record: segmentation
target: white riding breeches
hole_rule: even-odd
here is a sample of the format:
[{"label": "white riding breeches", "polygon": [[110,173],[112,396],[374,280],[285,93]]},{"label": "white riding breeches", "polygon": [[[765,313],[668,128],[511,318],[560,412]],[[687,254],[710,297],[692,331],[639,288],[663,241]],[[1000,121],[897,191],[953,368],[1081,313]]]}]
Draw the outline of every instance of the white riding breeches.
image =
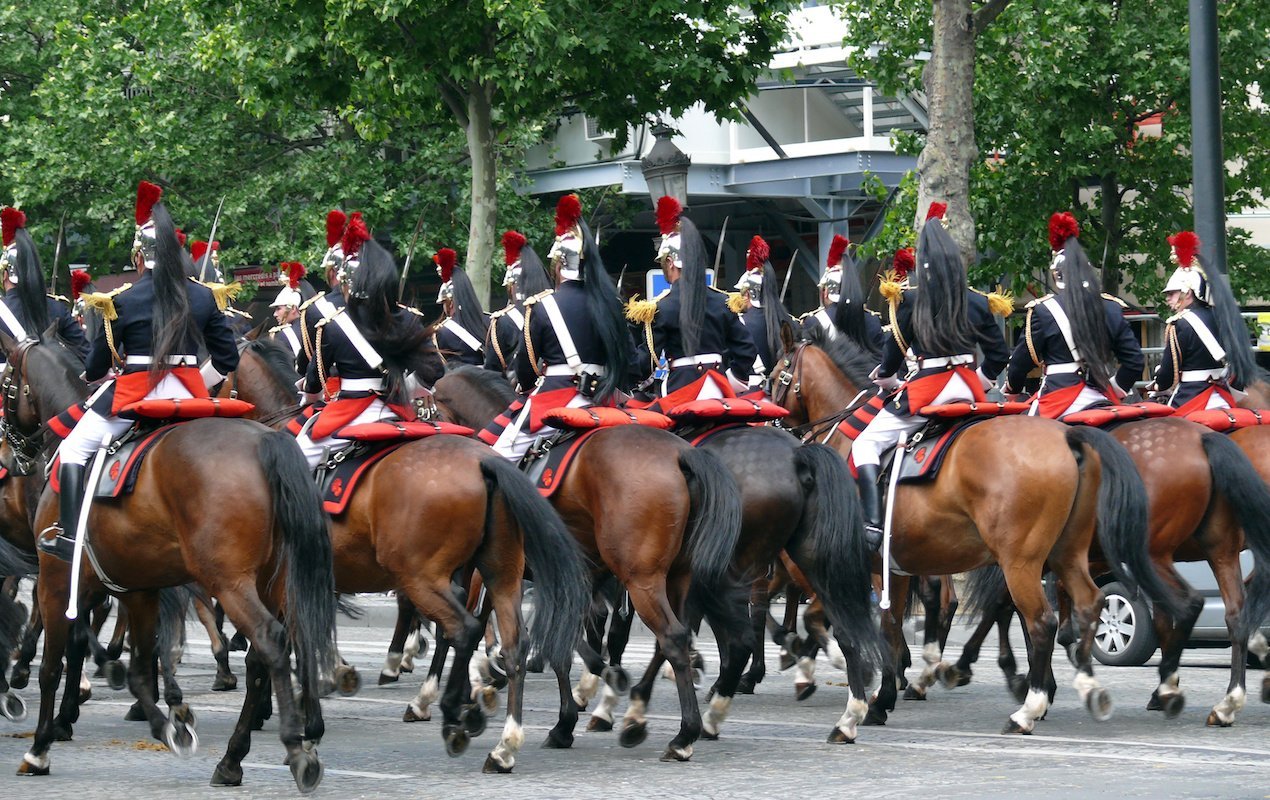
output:
[{"label": "white riding breeches", "polygon": [[[897,444],[902,433],[911,433],[922,427],[928,420],[918,415],[898,415],[885,406],[867,426],[853,444],[851,451],[855,465],[879,465],[881,454]],[[953,375],[945,386],[929,404],[934,405],[962,401],[968,402],[975,396],[968,384],[959,375]]]},{"label": "white riding breeches", "polygon": [[[516,417],[502,432],[494,444],[493,449],[502,456],[514,462],[518,462],[540,438],[544,437],[544,431],[529,432],[531,410],[535,397],[530,395]],[[564,407],[571,408],[580,408],[592,405],[591,401],[580,394],[576,394]],[[546,434],[554,433],[556,429],[553,428],[545,431]]]},{"label": "white riding breeches", "polygon": [[[120,437],[132,427],[134,421],[114,416],[105,416],[91,409],[102,394],[111,388],[111,383],[106,383],[88,399],[88,409],[59,447],[59,452],[62,464],[85,465],[100,448],[105,437],[109,436],[112,441]],[[144,399],[173,399],[194,397],[177,378],[165,374],[146,395]]]},{"label": "white riding breeches", "polygon": [[[310,437],[309,432],[321,415],[320,411],[308,420],[296,438],[297,443],[303,453],[310,470],[316,469],[323,459],[324,453],[345,448],[353,444],[350,440],[337,438],[333,435],[315,440]],[[371,423],[386,419],[396,419],[400,418],[380,399],[376,397],[364,411],[347,424],[347,426]]]}]

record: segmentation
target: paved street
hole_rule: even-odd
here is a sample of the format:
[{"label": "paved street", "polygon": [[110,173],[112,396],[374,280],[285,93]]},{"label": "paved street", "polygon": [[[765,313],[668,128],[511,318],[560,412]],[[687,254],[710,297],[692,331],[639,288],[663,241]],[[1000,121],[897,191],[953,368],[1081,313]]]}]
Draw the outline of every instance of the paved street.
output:
[{"label": "paved street", "polygon": [[[1207,709],[1225,693],[1227,650],[1190,650],[1183,662],[1182,684],[1190,704],[1178,719],[1167,721],[1143,708],[1156,682],[1155,667],[1098,669],[1098,676],[1117,702],[1113,719],[1096,724],[1077,701],[1066,659],[1055,657],[1061,687],[1056,704],[1032,737],[1005,737],[997,734],[1016,705],[1005,693],[991,646],[985,648],[975,684],[954,690],[934,689],[925,703],[903,702],[885,728],[864,728],[855,746],[825,745],[825,737],[845,706],[844,675],[820,661],[818,691],[804,703],[793,702],[791,674],[776,673],[776,657],[769,646],[769,675],[754,697],[740,697],[719,742],[699,742],[689,764],[662,764],[657,759],[675,729],[673,687],[661,680],[653,699],[649,740],[636,749],[621,749],[614,733],[580,733],[571,751],[542,750],[538,746],[554,719],[556,696],[553,682],[540,674],[529,676],[526,701],[527,741],[513,776],[482,775],[480,766],[502,727],[500,711],[463,757],[446,757],[436,721],[404,725],[400,716],[422,680],[421,670],[385,687],[374,686],[390,634],[392,604],[383,598],[363,598],[368,617],[341,625],[342,652],[361,670],[365,686],[356,698],[325,700],[328,735],[319,749],[327,770],[316,796],[354,798],[514,796],[532,798],[808,797],[814,794],[959,798],[991,796],[1070,797],[1263,797],[1270,760],[1270,708],[1258,703],[1261,674],[1251,673],[1251,701],[1232,729],[1205,728]],[[230,734],[243,692],[210,693],[214,668],[203,632],[193,626],[180,675],[188,702],[197,711],[202,748],[191,760],[178,760],[146,738],[144,724],[121,721],[131,698],[97,683],[70,742],[54,746],[51,778],[21,779],[13,776],[33,726],[36,697],[32,687],[21,692],[31,706],[31,718],[18,726],[0,719],[0,797],[125,797],[131,800],[158,798],[295,797],[296,793],[272,719],[255,738],[241,789],[211,789],[207,782]],[[651,636],[637,627],[625,663],[641,664],[652,652]],[[949,653],[955,658],[967,633],[957,629]],[[242,680],[242,653],[234,653],[233,667]]]}]

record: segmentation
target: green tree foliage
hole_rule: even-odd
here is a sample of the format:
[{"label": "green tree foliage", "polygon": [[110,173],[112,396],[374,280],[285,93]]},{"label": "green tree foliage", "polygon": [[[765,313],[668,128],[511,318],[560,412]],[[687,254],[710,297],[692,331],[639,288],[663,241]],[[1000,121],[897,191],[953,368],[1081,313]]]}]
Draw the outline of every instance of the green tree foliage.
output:
[{"label": "green tree foliage", "polygon": [[[982,157],[972,172],[971,209],[980,224],[976,243],[983,259],[974,270],[984,282],[1000,279],[1043,293],[1049,254],[1045,221],[1056,210],[1073,210],[1082,226],[1082,243],[1095,263],[1103,264],[1106,284],[1133,292],[1146,305],[1154,304],[1168,268],[1167,234],[1192,226],[1190,142],[1189,47],[1186,4],[1132,0],[1092,3],[1076,0],[1015,0],[976,36],[975,105],[975,132]],[[1256,99],[1270,53],[1270,9],[1265,4],[1227,3],[1218,5],[1223,95],[1227,209],[1234,213],[1261,205],[1270,179],[1270,111]],[[854,66],[888,91],[920,88],[920,52],[930,49],[930,3],[917,0],[844,0],[843,10],[853,21],[847,44],[862,48],[877,45],[876,58],[858,51]],[[1242,297],[1270,297],[1270,252],[1250,245],[1244,232],[1231,228],[1228,252],[1232,282]],[[894,211],[878,250],[898,246],[908,219]],[[1157,138],[1144,135],[1140,124],[1161,114],[1162,134]]]}]

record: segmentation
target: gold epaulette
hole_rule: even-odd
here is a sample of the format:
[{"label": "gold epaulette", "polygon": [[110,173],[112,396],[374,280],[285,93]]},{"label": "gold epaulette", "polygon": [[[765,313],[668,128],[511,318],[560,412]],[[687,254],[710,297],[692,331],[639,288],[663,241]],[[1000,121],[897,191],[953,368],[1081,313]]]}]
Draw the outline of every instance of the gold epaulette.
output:
[{"label": "gold epaulette", "polygon": [[894,270],[888,270],[880,276],[879,292],[888,303],[894,305],[898,305],[903,300],[903,284]]},{"label": "gold epaulette", "polygon": [[746,310],[746,296],[739,292],[727,293],[727,306],[733,313],[740,314]]},{"label": "gold epaulette", "polygon": [[998,285],[997,289],[991,293],[972,288],[970,290],[987,298],[990,312],[996,316],[1007,317],[1014,312],[1014,298],[1012,293]]},{"label": "gold epaulette", "polygon": [[1024,307],[1029,310],[1039,305],[1050,298],[1055,296],[1051,293],[1037,298],[1030,301]]},{"label": "gold epaulette", "polygon": [[297,307],[301,311],[307,310],[306,309],[315,302],[324,295],[319,294],[314,295]]},{"label": "gold epaulette", "polygon": [[289,327],[289,323],[272,327],[268,331],[269,334],[275,334],[280,333]]},{"label": "gold epaulette", "polygon": [[396,304],[401,309],[411,313],[416,316],[423,317],[423,312],[411,306],[401,303]]},{"label": "gold epaulette", "polygon": [[1179,313],[1172,316],[1165,320],[1166,325],[1171,325],[1178,321],[1182,319],[1186,312],[1184,311]]},{"label": "gold epaulette", "polygon": [[71,300],[65,296],[49,293],[47,296],[51,299],[64,303],[71,306]]},{"label": "gold epaulette", "polygon": [[1101,295],[1104,299],[1113,301],[1123,308],[1128,309],[1129,307],[1125,301],[1114,295],[1107,293],[1102,293]]},{"label": "gold epaulette", "polygon": [[333,315],[324,317],[315,324],[314,328],[323,328],[327,323],[332,321],[335,317],[345,312],[346,308],[340,308]]},{"label": "gold epaulette", "polygon": [[86,309],[92,309],[101,313],[103,320],[108,322],[116,320],[118,316],[114,302],[114,297],[131,288],[132,283],[126,283],[109,293],[92,293],[86,292],[81,294]]},{"label": "gold epaulette", "polygon": [[549,289],[524,299],[524,305],[529,306],[535,304],[541,299],[553,293],[555,290]]},{"label": "gold epaulette", "polygon": [[653,299],[645,300],[638,300],[636,294],[628,301],[625,308],[627,320],[644,325],[651,325],[656,315],[658,302],[670,292],[669,287]]}]

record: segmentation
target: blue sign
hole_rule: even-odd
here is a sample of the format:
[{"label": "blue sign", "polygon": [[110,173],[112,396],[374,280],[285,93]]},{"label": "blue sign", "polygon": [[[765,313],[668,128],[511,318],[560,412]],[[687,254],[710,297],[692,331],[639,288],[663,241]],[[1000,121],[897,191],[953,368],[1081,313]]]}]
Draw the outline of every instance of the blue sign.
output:
[{"label": "blue sign", "polygon": [[[664,291],[668,289],[670,285],[666,279],[663,270],[659,269],[650,269],[646,274],[645,298],[650,299],[655,298]],[[708,268],[706,272],[706,281],[708,286],[714,286],[714,268]]]}]

